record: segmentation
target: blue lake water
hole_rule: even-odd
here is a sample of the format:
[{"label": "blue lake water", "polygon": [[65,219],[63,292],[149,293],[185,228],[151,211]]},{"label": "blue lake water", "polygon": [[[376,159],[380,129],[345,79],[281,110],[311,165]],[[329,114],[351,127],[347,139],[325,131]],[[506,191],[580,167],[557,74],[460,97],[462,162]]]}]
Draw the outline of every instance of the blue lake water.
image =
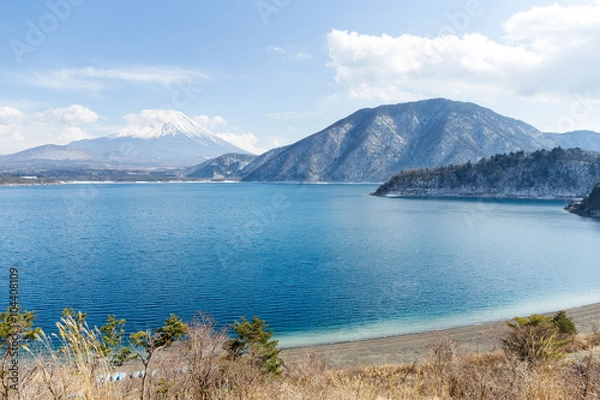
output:
[{"label": "blue lake water", "polygon": [[128,320],[129,330],[158,327],[171,312],[189,320],[199,309],[210,313],[220,324],[229,324],[239,317],[257,315],[266,320],[284,346],[369,338],[511,318],[516,315],[555,310],[600,301],[600,223],[565,213],[562,202],[550,201],[395,199],[369,197],[374,185],[284,185],[224,184],[79,184],[57,186],[0,188],[0,253],[4,272],[0,269],[0,297],[8,299],[9,268],[16,265],[20,271],[20,300],[23,307],[37,311],[39,325],[50,331],[65,306],[88,312],[91,324],[102,324],[109,313]]}]

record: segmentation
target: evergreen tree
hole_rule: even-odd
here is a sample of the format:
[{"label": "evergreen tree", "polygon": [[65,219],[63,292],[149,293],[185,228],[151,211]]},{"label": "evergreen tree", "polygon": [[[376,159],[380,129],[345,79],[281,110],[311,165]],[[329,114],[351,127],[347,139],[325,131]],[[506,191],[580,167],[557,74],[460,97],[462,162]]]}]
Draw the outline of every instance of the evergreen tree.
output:
[{"label": "evergreen tree", "polygon": [[235,332],[237,337],[229,341],[227,348],[230,355],[235,359],[237,359],[245,355],[249,357],[252,363],[261,368],[265,372],[277,375],[281,373],[283,362],[279,357],[280,349],[277,348],[278,344],[278,340],[271,340],[273,332],[268,330],[268,325],[262,320],[255,316],[252,321],[249,321],[243,316],[240,321],[235,321],[231,327]]}]

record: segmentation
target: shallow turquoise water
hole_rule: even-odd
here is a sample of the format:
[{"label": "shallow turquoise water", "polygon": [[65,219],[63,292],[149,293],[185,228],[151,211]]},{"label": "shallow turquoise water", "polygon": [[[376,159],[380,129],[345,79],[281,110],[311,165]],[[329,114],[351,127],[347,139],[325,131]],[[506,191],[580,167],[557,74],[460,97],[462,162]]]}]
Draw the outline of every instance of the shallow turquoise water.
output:
[{"label": "shallow turquoise water", "polygon": [[171,312],[189,320],[197,310],[208,311],[222,325],[242,316],[258,315],[269,323],[283,345],[310,344],[398,334],[496,320],[533,312],[548,311],[600,301],[600,223],[563,212],[561,202],[547,201],[392,199],[370,197],[371,185],[172,184],[107,184],[0,188],[0,252],[5,271],[0,296],[8,297],[8,269],[15,264],[20,270],[20,301],[25,308],[37,310],[40,325],[50,331],[64,306],[88,311],[90,322],[100,325],[109,313],[128,319],[129,329],[156,328]]}]

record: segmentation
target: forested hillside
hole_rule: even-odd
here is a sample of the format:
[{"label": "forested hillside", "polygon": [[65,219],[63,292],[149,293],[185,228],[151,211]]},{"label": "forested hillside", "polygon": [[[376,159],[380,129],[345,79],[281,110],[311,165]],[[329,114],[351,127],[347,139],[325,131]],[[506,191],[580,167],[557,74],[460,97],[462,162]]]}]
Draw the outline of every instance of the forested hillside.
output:
[{"label": "forested hillside", "polygon": [[587,194],[596,182],[600,181],[600,153],[586,152],[578,148],[565,150],[560,147],[552,150],[540,150],[528,153],[521,151],[484,158],[475,163],[470,162],[460,165],[451,165],[443,167],[403,171],[396,175],[389,181],[379,187],[374,194],[381,196],[446,196],[469,197],[486,197],[563,198],[582,197]]}]

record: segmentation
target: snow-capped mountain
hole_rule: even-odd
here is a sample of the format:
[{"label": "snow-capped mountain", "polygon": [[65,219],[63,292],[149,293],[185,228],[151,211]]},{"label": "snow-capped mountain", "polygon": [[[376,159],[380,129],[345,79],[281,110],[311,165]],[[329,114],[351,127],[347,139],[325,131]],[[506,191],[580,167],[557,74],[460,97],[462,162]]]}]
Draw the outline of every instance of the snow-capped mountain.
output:
[{"label": "snow-capped mountain", "polygon": [[99,138],[76,141],[64,146],[48,145],[38,147],[7,156],[0,156],[0,167],[16,169],[73,167],[106,168],[182,168],[197,164],[226,153],[246,153],[245,151],[205,130],[190,118],[178,111],[168,110],[144,110],[141,114],[126,118],[127,126],[112,135]]},{"label": "snow-capped mountain", "polygon": [[132,137],[146,139],[150,139],[181,134],[199,140],[222,142],[222,140],[218,138],[208,131],[201,127],[193,120],[181,112],[174,110],[143,110],[139,115],[129,115],[125,117],[127,126],[119,130],[113,137]]},{"label": "snow-capped mountain", "polygon": [[401,170],[459,164],[511,151],[579,147],[585,150],[600,151],[600,133],[581,131],[562,134],[545,133],[524,122],[503,116],[475,104],[439,99],[432,99],[360,110],[317,133],[288,146],[271,150],[259,156],[237,156],[231,153],[247,153],[203,129],[191,119],[177,111],[147,110],[139,114],[126,117],[127,126],[108,137],[77,141],[65,146],[46,145],[8,156],[0,156],[0,167],[4,170],[20,171],[38,169],[83,168],[106,169],[155,168],[188,168],[183,176],[205,179],[240,179],[248,181],[359,182],[383,182]]}]

